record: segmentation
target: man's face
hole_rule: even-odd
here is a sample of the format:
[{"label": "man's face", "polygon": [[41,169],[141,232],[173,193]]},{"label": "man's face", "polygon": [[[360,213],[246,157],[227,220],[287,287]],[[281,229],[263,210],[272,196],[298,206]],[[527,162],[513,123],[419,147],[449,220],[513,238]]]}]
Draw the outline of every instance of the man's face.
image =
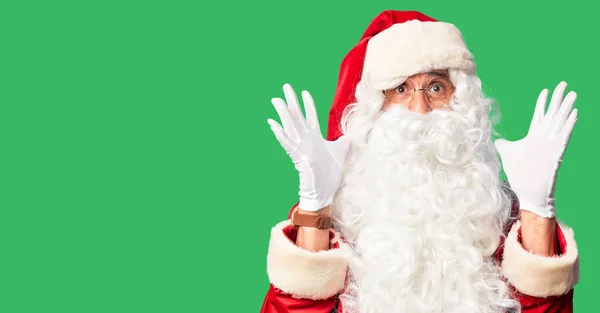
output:
[{"label": "man's face", "polygon": [[399,86],[384,91],[385,99],[383,105],[383,110],[393,105],[403,105],[408,107],[410,111],[421,114],[425,114],[435,109],[450,109],[449,104],[455,89],[449,78],[448,70],[441,70],[421,73],[411,76]]}]

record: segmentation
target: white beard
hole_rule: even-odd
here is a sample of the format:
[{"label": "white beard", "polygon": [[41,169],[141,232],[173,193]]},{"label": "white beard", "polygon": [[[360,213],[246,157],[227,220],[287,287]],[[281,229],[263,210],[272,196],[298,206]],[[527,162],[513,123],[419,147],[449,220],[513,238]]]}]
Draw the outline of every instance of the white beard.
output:
[{"label": "white beard", "polygon": [[509,308],[519,311],[518,302],[512,300],[493,256],[510,213],[510,202],[502,189],[499,173],[500,168],[490,136],[489,105],[480,95],[476,78],[453,73],[458,93],[452,105],[453,111],[434,111],[426,115],[413,114],[402,106],[394,106],[384,112],[375,114],[375,107],[381,107],[382,100],[379,96],[360,97],[352,118],[348,118],[345,133],[352,142],[340,188],[332,206],[336,227],[356,253],[350,261],[350,275],[345,293],[340,296],[345,313],[450,313],[459,312],[480,313],[505,312]]}]

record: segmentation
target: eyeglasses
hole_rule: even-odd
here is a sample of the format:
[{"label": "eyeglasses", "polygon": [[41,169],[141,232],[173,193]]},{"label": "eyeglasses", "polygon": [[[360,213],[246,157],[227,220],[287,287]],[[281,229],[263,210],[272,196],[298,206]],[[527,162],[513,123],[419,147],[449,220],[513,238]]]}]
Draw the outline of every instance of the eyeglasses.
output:
[{"label": "eyeglasses", "polygon": [[425,85],[425,87],[417,88],[415,86],[410,80],[406,80],[403,84],[391,90],[386,91],[385,95],[390,102],[397,103],[405,105],[409,105],[412,101],[417,91],[423,91],[430,104],[434,107],[439,108],[445,107],[448,105],[455,90],[455,87],[449,79],[442,76],[437,76],[430,79]]}]

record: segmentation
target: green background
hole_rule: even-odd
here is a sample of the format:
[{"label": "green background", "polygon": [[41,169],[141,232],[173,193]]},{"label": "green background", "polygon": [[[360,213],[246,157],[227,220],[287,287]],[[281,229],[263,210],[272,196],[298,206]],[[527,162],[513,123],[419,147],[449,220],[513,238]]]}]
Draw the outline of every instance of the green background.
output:
[{"label": "green background", "polygon": [[202,4],[198,1],[50,1],[0,5],[0,312],[258,312],[268,287],[265,264],[270,227],[283,219],[297,199],[298,178],[293,165],[272,134],[266,118],[278,119],[269,99],[283,95],[281,86],[288,81],[298,91],[309,90],[315,98],[323,133],[342,58],[361,36],[371,19],[384,9],[419,10],[435,18],[458,25],[475,56],[487,94],[499,100],[504,119],[498,130],[511,140],[525,136],[538,92],[565,80],[578,94],[579,120],[559,174],[557,201],[559,217],[575,230],[580,252],[582,277],[574,292],[577,312],[595,312],[594,283],[600,279],[600,272],[595,269],[598,210],[594,198],[597,194],[598,90],[597,10],[584,1],[533,4],[523,1],[484,2],[430,1],[420,3],[397,1],[355,2],[299,1],[214,1]]}]

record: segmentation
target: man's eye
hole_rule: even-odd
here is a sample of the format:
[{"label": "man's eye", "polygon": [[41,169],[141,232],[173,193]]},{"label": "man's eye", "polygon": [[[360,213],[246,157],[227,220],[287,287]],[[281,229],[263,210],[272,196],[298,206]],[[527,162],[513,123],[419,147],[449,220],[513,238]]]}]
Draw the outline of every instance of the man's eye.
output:
[{"label": "man's eye", "polygon": [[431,91],[436,92],[440,92],[444,90],[444,87],[440,84],[435,84],[430,87],[430,88]]},{"label": "man's eye", "polygon": [[396,92],[401,93],[405,93],[406,91],[406,87],[403,85],[399,85],[401,86],[396,87]]}]

